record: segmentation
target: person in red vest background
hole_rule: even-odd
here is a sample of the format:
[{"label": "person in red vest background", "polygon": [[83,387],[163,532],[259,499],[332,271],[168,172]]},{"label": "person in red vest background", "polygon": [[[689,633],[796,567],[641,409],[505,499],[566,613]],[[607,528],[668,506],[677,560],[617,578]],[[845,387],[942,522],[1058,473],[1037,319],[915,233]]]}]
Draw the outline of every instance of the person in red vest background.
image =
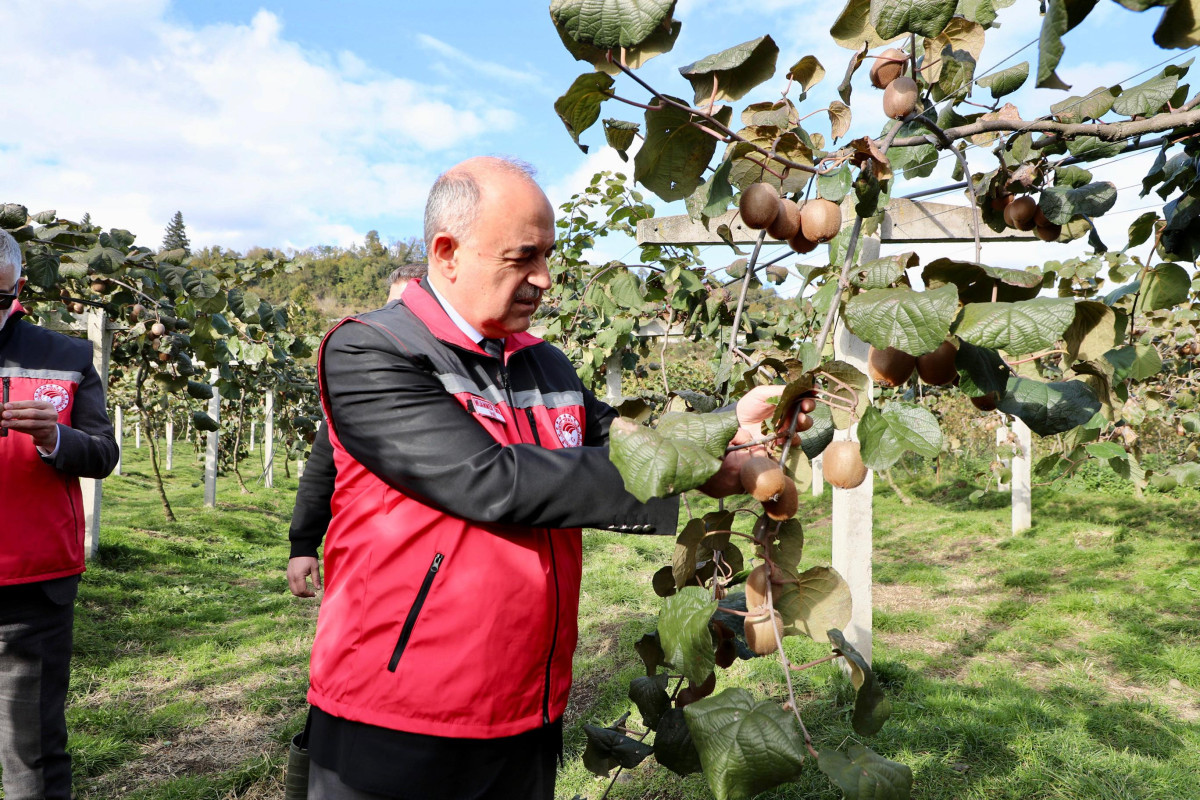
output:
[{"label": "person in red vest background", "polygon": [[104,388],[93,366],[91,343],[28,324],[17,298],[23,286],[20,246],[9,234],[0,229],[0,381],[4,390],[0,419],[0,595],[0,759],[5,797],[11,800],[70,800],[71,768],[66,746],[65,706],[72,644],[74,602],[84,563],[84,513],[79,477],[105,478],[118,462],[118,448],[105,407]]}]

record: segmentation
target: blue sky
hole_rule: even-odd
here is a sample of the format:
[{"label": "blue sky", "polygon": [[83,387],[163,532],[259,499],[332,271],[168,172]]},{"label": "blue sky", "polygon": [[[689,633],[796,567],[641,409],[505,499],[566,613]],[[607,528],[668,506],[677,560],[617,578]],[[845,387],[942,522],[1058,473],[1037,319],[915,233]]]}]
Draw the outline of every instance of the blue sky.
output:
[{"label": "blue sky", "polygon": [[[479,153],[507,153],[534,163],[553,201],[562,202],[598,168],[622,168],[597,128],[584,137],[594,146],[586,157],[574,146],[554,113],[553,102],[587,66],[570,58],[552,30],[545,1],[344,2],[276,0],[8,0],[0,5],[0,70],[10,111],[0,129],[0,199],[77,218],[89,211],[97,224],[129,228],[146,244],[156,246],[172,213],[181,209],[195,245],[306,247],[318,244],[351,244],[375,228],[385,241],[419,235],[424,195],[436,174],[461,159]],[[674,51],[649,63],[642,73],[655,85],[685,97],[691,90],[675,72],[679,66],[768,32],[781,46],[778,77],[801,55],[816,54],[829,72],[801,112],[821,108],[833,95],[849,55],[826,36],[841,3],[785,0],[680,0],[676,13],[684,28]],[[1134,14],[1106,1],[1068,39],[1062,75],[1080,93],[1127,78],[1139,70],[1181,53],[1156,49],[1149,40],[1159,12]],[[1040,23],[1035,0],[1020,0],[1004,13],[981,58],[981,71],[1036,37]],[[863,70],[857,85],[853,135],[877,134],[883,120]],[[1097,170],[1096,177],[1124,186],[1136,182],[1152,155]],[[1031,117],[1067,94],[1025,89],[1013,98]],[[609,102],[601,114],[639,121],[641,112]],[[998,251],[994,261],[1035,260],[1024,252]],[[933,179],[904,189],[949,182],[949,161]],[[1118,210],[1146,204],[1133,193],[1119,201]],[[1037,57],[1036,43],[1007,64]],[[1130,213],[1113,225],[1122,230],[1137,214]],[[626,245],[613,243],[613,257],[625,254]],[[626,80],[618,92],[638,97]],[[1067,247],[1045,257],[1064,257]]]}]

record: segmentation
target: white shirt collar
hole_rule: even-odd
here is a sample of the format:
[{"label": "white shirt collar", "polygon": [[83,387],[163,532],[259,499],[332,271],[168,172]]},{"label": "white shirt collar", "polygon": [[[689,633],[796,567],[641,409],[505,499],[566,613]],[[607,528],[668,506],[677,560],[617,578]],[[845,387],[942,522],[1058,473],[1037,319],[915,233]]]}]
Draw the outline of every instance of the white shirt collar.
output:
[{"label": "white shirt collar", "polygon": [[474,343],[479,344],[485,337],[480,333],[468,322],[453,307],[436,288],[432,280],[429,280],[426,285],[455,324]]}]

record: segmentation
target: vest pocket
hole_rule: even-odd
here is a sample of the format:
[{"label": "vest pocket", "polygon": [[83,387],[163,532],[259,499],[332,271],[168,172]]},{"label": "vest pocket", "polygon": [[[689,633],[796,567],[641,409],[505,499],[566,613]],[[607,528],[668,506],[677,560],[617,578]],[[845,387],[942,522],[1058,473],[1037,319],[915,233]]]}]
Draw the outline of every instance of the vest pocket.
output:
[{"label": "vest pocket", "polygon": [[395,672],[399,661],[408,643],[419,614],[434,580],[444,559],[444,554],[436,553],[419,590],[408,613],[397,642],[387,666],[388,671]]}]

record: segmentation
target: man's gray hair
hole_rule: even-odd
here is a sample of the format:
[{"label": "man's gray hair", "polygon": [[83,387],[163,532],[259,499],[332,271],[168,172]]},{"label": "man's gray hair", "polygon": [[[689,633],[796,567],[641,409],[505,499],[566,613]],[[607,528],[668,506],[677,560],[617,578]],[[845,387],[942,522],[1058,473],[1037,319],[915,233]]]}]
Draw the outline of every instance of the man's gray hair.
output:
[{"label": "man's gray hair", "polygon": [[[439,175],[430,191],[427,201],[424,218],[424,235],[427,252],[431,246],[433,238],[440,232],[447,232],[459,241],[467,240],[478,217],[481,195],[480,187],[470,167],[460,166]],[[526,162],[507,157],[494,157],[489,159],[496,168],[509,173],[514,177],[532,181],[535,176],[535,169]]]},{"label": "man's gray hair", "polygon": [[0,228],[0,271],[3,271],[10,266],[14,274],[14,281],[20,279],[22,271],[22,256],[20,247],[16,240],[8,233]]},{"label": "man's gray hair", "polygon": [[428,264],[423,262],[403,264],[397,267],[390,273],[388,280],[388,287],[392,286],[402,281],[424,278],[427,274]]}]

